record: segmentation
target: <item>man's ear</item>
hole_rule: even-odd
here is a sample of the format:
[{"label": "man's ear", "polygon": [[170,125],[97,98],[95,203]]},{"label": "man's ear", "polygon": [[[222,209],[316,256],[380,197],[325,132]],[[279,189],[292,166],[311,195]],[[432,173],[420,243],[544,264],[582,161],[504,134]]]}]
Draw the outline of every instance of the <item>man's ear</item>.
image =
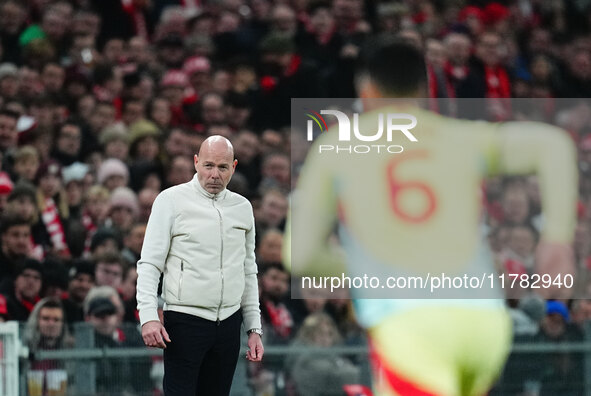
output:
[{"label": "man's ear", "polygon": [[194,166],[196,171],[197,171],[197,167],[198,161],[199,158],[197,154],[195,154],[194,157]]},{"label": "man's ear", "polygon": [[233,170],[235,170],[238,162],[236,158],[233,162]]}]

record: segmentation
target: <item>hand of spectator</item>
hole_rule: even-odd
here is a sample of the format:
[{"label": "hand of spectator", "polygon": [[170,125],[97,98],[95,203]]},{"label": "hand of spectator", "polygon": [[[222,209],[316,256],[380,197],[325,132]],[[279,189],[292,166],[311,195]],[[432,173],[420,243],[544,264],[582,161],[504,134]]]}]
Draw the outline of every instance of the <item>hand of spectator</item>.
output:
[{"label": "hand of spectator", "polygon": [[157,321],[149,321],[144,324],[141,329],[142,335],[143,340],[146,346],[160,348],[165,349],[166,345],[165,341],[170,343],[171,341],[167,332],[161,322]]},{"label": "hand of spectator", "polygon": [[247,360],[254,362],[261,361],[264,353],[264,349],[260,335],[255,333],[251,333],[248,338],[248,346],[249,350],[247,352],[246,356]]},{"label": "hand of spectator", "polygon": [[[572,288],[565,287],[564,282],[565,275],[570,274],[574,277],[576,276],[575,272],[574,257],[572,247],[566,244],[541,241],[536,249],[536,271],[540,276],[549,275],[552,282],[549,288],[540,287],[537,291],[543,298],[550,299],[556,299],[569,298],[573,292]],[[559,281],[563,283],[559,287]]]}]

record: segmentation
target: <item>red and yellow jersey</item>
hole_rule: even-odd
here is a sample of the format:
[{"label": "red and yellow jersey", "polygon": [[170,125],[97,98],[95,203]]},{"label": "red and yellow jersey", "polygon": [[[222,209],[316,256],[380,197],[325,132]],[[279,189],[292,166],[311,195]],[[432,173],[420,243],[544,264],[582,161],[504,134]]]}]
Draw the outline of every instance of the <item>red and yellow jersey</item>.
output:
[{"label": "red and yellow jersey", "polygon": [[[494,271],[492,260],[482,254],[483,238],[480,229],[482,206],[481,185],[486,177],[499,174],[521,174],[536,173],[539,179],[545,222],[542,238],[551,242],[566,242],[571,240],[574,231],[577,190],[576,151],[571,139],[563,131],[546,124],[531,122],[512,122],[499,124],[451,119],[415,107],[411,108],[382,108],[359,116],[359,130],[376,130],[377,113],[408,113],[416,117],[418,123],[411,131],[417,141],[411,141],[402,133],[393,133],[389,142],[385,133],[381,141],[362,144],[373,147],[373,152],[365,153],[331,150],[319,151],[319,147],[345,146],[345,142],[339,142],[337,131],[331,128],[315,141],[300,172],[297,187],[293,194],[290,226],[291,238],[286,239],[286,264],[297,274],[320,275],[337,275],[341,272],[360,273],[362,268],[383,268],[385,273],[408,274],[424,275],[430,272],[463,273],[479,266],[480,270]],[[336,221],[345,237],[341,239],[348,269],[344,271],[338,260],[325,260],[322,253]],[[403,146],[401,153],[387,153],[388,146]]]}]

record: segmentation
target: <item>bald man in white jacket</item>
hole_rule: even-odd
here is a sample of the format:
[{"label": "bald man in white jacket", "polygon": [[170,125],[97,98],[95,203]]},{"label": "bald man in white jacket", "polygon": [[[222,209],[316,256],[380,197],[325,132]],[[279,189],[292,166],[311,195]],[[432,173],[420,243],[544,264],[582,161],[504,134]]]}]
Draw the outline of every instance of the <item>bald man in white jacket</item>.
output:
[{"label": "bald man in white jacket", "polygon": [[[248,334],[247,360],[260,362],[264,352],[263,348],[255,256],[255,230],[252,206],[247,199],[226,189],[237,165],[231,143],[225,137],[213,136],[205,140],[194,160],[197,173],[191,181],[165,190],[159,194],[154,203],[147,227],[140,259],[137,264],[137,299],[143,338],[146,346],[164,348],[164,391],[166,396],[207,395],[229,395],[240,347],[240,330],[242,322]],[[157,289],[161,272],[164,274],[162,293],[164,300],[164,324],[159,321],[157,310]]]}]

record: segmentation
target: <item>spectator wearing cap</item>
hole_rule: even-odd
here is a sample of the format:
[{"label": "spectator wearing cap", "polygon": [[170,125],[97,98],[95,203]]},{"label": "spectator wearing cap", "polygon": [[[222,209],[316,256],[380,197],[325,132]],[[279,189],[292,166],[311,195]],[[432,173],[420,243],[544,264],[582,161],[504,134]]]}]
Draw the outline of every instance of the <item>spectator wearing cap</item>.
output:
[{"label": "spectator wearing cap", "polygon": [[[553,395],[572,394],[583,394],[582,384],[584,384],[583,355],[578,353],[555,352],[529,359],[527,366],[531,365],[537,369],[535,378],[540,382],[543,391]],[[541,322],[539,334],[535,337],[535,341],[542,343],[583,342],[583,336],[575,324],[571,324],[571,316],[565,303],[561,301],[547,301],[546,306],[546,314]]]},{"label": "spectator wearing cap", "polygon": [[130,157],[133,162],[144,161],[150,162],[159,161],[160,149],[160,143],[161,131],[155,123],[145,120],[140,120],[130,126]]},{"label": "spectator wearing cap", "polygon": [[99,167],[97,177],[97,181],[111,192],[118,187],[123,187],[127,185],[129,180],[129,171],[126,165],[120,159],[111,158],[104,161]]},{"label": "spectator wearing cap", "polygon": [[92,257],[97,257],[107,252],[117,253],[121,250],[123,246],[120,234],[116,229],[107,227],[102,227],[96,231],[92,237],[90,247],[90,252]]},{"label": "spectator wearing cap", "polygon": [[136,194],[130,189],[126,187],[119,187],[112,191],[110,198],[110,207],[109,214],[112,227],[116,228],[120,232],[124,234],[129,231],[131,227],[137,219],[139,214],[139,207]]},{"label": "spectator wearing cap", "polygon": [[190,86],[188,76],[181,70],[170,70],[165,73],[160,81],[160,95],[170,103],[171,119],[171,125],[176,126],[191,125],[191,115],[194,110],[195,95],[189,90]]},{"label": "spectator wearing cap", "polygon": [[81,159],[80,156],[82,133],[81,126],[76,121],[70,120],[66,120],[62,125],[57,128],[54,143],[55,141],[54,148],[51,153],[51,157],[59,162],[63,166],[68,166]]},{"label": "spectator wearing cap", "polygon": [[37,190],[37,202],[41,215],[41,219],[50,237],[52,252],[66,258],[70,256],[69,249],[66,242],[66,234],[65,223],[69,216],[69,210],[64,189],[62,185],[62,170],[60,164],[53,160],[50,160],[41,165],[37,173],[36,180],[39,186]]},{"label": "spectator wearing cap", "polygon": [[[124,310],[123,304],[117,291],[111,287],[103,286],[92,289],[87,296],[84,303],[85,319],[95,330],[95,347],[102,348],[135,347],[143,344],[136,327],[121,326]],[[146,392],[151,386],[149,378],[149,368],[151,364],[150,360],[142,361],[134,360],[133,368],[126,359],[119,359],[115,362],[106,362],[97,364],[97,392],[101,394],[119,394],[124,391]],[[114,377],[130,379],[128,381],[113,381]]]},{"label": "spectator wearing cap", "polygon": [[69,271],[68,276],[69,276],[68,291],[62,298],[62,303],[64,307],[66,321],[72,330],[74,322],[84,321],[84,316],[83,303],[90,290],[95,286],[95,266],[92,261],[80,259],[74,262]]},{"label": "spectator wearing cap", "polygon": [[114,158],[124,162],[128,161],[129,147],[129,137],[127,128],[122,123],[118,123],[104,129],[100,136],[100,143],[103,149],[105,159]]},{"label": "spectator wearing cap", "polygon": [[29,145],[25,145],[18,148],[14,154],[14,160],[13,171],[17,181],[24,181],[30,183],[34,183],[36,174],[40,163],[39,154],[35,147]]},{"label": "spectator wearing cap", "polygon": [[211,89],[211,65],[208,58],[201,56],[195,56],[187,59],[183,66],[183,70],[188,77],[191,86],[198,96],[202,96],[206,92]]},{"label": "spectator wearing cap", "polygon": [[80,219],[82,216],[82,207],[84,192],[84,182],[89,170],[89,166],[80,162],[76,162],[64,168],[62,172],[63,182],[65,187],[66,199],[69,209],[70,219]]},{"label": "spectator wearing cap", "polygon": [[185,46],[183,38],[180,35],[172,33],[164,36],[156,42],[157,50],[157,56],[159,61],[166,66],[167,69],[181,68],[185,54]]},{"label": "spectator wearing cap", "polygon": [[18,266],[13,285],[13,290],[7,294],[7,298],[8,316],[10,320],[23,321],[27,320],[36,303],[40,300],[40,294],[43,282],[43,268],[41,263],[37,260],[26,258],[23,263]]},{"label": "spectator wearing cap", "polygon": [[10,63],[2,63],[0,66],[0,96],[4,98],[4,100],[12,100],[17,98],[19,92],[20,86],[20,82],[18,76],[18,68],[14,64]]},{"label": "spectator wearing cap", "polygon": [[19,263],[32,253],[31,244],[31,225],[27,219],[15,213],[8,213],[2,215],[0,222],[0,238],[1,242],[0,257],[0,279],[1,283],[0,292],[4,292],[12,288],[11,282],[15,275]]}]

